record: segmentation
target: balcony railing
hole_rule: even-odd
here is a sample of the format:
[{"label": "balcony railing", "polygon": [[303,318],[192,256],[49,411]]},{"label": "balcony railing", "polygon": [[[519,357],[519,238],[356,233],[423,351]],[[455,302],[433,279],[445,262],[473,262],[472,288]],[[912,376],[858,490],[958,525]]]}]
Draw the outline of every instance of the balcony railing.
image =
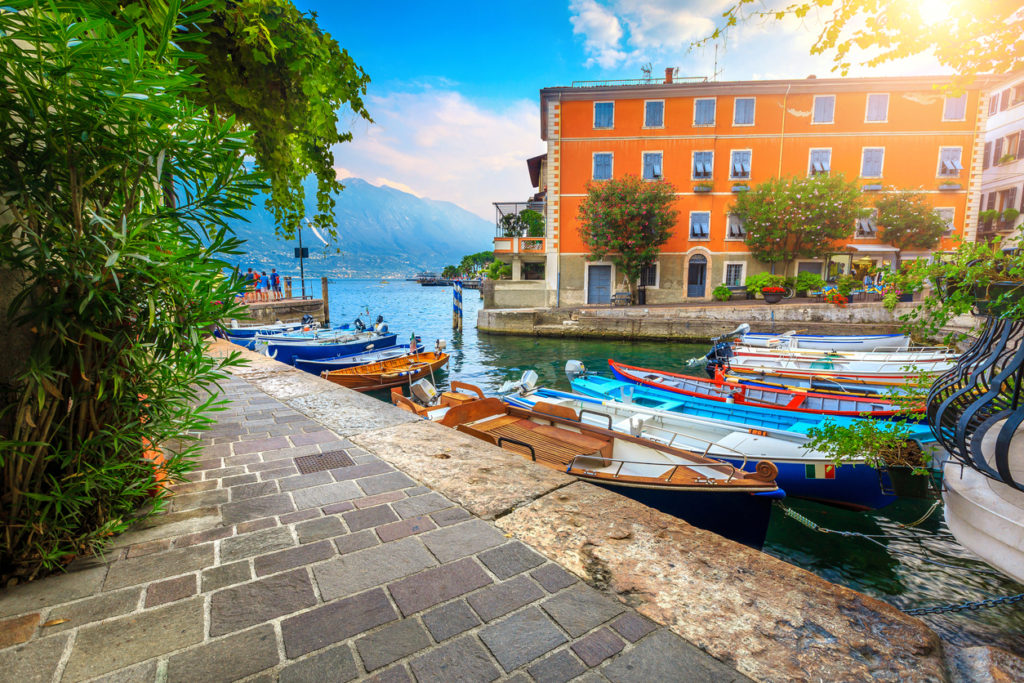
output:
[{"label": "balcony railing", "polygon": [[[509,217],[520,215],[524,210],[530,210],[539,213],[542,217],[545,212],[545,201],[529,201],[527,202],[495,202],[494,204],[496,211],[496,237],[519,236],[508,234]],[[518,227],[525,232],[525,226],[519,225]]]},{"label": "balcony railing", "polygon": [[673,76],[671,80],[660,77],[633,79],[601,80],[581,81],[573,81],[571,87],[576,88],[581,88],[615,86],[619,86],[677,84],[686,84],[703,83],[708,81],[708,77],[685,77]]},{"label": "balcony railing", "polygon": [[499,236],[494,238],[494,252],[496,255],[503,254],[544,254],[546,251],[546,239],[537,237],[507,237]]}]

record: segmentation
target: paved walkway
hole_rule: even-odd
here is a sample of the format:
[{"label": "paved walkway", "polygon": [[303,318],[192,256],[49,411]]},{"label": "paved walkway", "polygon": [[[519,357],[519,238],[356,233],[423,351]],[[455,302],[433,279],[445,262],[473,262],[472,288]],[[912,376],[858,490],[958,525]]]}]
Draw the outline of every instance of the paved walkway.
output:
[{"label": "paved walkway", "polygon": [[0,679],[14,681],[343,681],[361,679],[396,681],[585,680],[589,681],[740,680],[743,676],[612,598],[580,582],[562,568],[364,450],[242,380],[233,377],[224,384],[231,403],[214,429],[204,434],[205,455],[190,482],[177,486],[169,512],[129,535],[102,560],[75,562],[73,572],[0,592]]}]

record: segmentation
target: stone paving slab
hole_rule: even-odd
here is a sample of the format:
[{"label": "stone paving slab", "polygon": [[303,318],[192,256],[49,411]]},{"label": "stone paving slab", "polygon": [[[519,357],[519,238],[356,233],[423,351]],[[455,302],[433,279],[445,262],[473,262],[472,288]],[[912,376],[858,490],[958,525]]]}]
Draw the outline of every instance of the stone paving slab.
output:
[{"label": "stone paving slab", "polygon": [[376,454],[396,467],[452,500],[478,517],[490,519],[574,481],[567,475],[535,464],[496,448],[483,448],[478,439],[433,423],[418,420],[414,422],[371,431],[364,431],[351,437],[353,442]]},{"label": "stone paving slab", "polygon": [[[450,431],[444,431],[370,398],[317,382],[265,358],[223,383],[229,409],[216,416],[220,426],[201,437],[208,450],[187,483],[179,484],[180,497],[191,509],[168,512],[118,539],[117,549],[102,558],[86,558],[71,564],[78,571],[0,592],[0,624],[9,623],[11,638],[29,640],[0,649],[0,678],[22,681],[270,681],[373,680],[382,681],[603,680],[606,673],[628,681],[650,649],[678,649],[676,680],[723,665],[612,598],[588,586],[487,519],[566,486],[569,478]],[[294,457],[343,449],[356,464],[316,475],[299,475]],[[285,403],[259,390],[282,391]],[[46,627],[45,619],[68,619]]]}]

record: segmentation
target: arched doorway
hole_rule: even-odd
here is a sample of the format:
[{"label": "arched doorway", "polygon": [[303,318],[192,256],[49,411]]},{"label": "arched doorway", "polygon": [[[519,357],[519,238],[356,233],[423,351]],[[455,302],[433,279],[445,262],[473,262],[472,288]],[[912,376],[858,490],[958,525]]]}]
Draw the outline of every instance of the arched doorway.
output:
[{"label": "arched doorway", "polygon": [[696,254],[690,257],[688,266],[687,287],[687,298],[702,298],[705,296],[707,272],[707,258],[701,254]]}]

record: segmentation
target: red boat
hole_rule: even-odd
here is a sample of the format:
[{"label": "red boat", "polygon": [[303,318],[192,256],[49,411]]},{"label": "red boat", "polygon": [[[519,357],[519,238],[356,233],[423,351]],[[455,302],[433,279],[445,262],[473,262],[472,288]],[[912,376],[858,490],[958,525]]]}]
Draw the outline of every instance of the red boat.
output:
[{"label": "red boat", "polygon": [[[613,375],[622,380],[680,394],[744,405],[840,416],[855,417],[867,416],[884,419],[896,417],[903,407],[894,402],[882,398],[835,393],[814,392],[795,387],[777,389],[746,385],[736,380],[726,379],[720,372],[714,380],[627,365],[608,359]],[[914,407],[913,412],[923,412],[924,407]]]}]

